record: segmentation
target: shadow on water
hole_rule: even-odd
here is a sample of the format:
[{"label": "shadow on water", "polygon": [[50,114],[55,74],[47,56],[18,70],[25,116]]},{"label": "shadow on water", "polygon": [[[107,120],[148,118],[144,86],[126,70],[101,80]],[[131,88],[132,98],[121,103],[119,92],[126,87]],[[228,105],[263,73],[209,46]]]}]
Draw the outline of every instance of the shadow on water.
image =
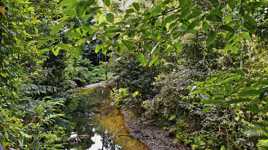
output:
[{"label": "shadow on water", "polygon": [[111,136],[108,132],[101,128],[94,122],[90,119],[81,117],[82,118],[78,117],[76,119],[76,125],[75,129],[71,134],[68,140],[69,140],[70,144],[69,145],[69,149],[86,150],[121,150],[121,148],[119,145],[115,144],[111,137]]},{"label": "shadow on water", "polygon": [[70,135],[68,139],[69,143],[67,144],[66,149],[75,150],[138,150],[147,150],[147,147],[142,143],[136,139],[130,136],[127,129],[124,124],[123,116],[118,109],[111,105],[109,100],[109,95],[110,95],[108,91],[104,91],[100,89],[81,89],[74,92],[67,104],[70,110],[70,114],[72,122],[72,128],[70,131]]}]

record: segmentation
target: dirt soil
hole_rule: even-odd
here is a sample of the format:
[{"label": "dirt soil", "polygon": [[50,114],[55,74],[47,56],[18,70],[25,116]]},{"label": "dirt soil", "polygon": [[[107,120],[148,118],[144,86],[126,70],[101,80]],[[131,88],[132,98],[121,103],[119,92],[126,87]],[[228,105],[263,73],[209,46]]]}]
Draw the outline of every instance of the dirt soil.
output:
[{"label": "dirt soil", "polygon": [[160,128],[149,123],[144,122],[141,118],[138,118],[130,112],[125,110],[121,110],[122,114],[124,115],[125,125],[129,130],[130,135],[131,135],[136,138],[142,142],[146,145],[147,145],[150,150],[190,150],[190,148],[182,144],[178,143],[173,143],[174,139],[169,136],[168,132]]}]

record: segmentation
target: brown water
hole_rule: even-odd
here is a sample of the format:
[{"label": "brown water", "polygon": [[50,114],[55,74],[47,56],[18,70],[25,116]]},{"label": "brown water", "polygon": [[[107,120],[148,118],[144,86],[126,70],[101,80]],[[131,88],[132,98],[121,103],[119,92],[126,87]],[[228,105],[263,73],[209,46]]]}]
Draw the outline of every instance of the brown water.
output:
[{"label": "brown water", "polygon": [[120,110],[111,105],[110,105],[109,101],[105,103],[104,104],[100,109],[101,114],[100,112],[96,117],[99,124],[100,125],[108,131],[113,137],[114,142],[121,146],[123,150],[148,150],[148,149],[145,144],[134,138],[130,135],[128,130],[125,126],[125,123],[123,115],[120,111]]},{"label": "brown water", "polygon": [[130,135],[128,130],[125,125],[124,118],[121,112],[115,106],[111,105],[111,100],[109,100],[109,91],[103,91],[100,89],[94,89],[88,88],[90,89],[81,89],[75,93],[82,97],[79,99],[82,101],[87,101],[82,103],[82,105],[87,106],[89,101],[89,112],[81,115],[73,115],[76,123],[76,130],[72,133],[70,137],[73,137],[74,141],[73,144],[72,149],[83,150],[83,149],[92,150],[148,150],[145,144],[134,138]]}]

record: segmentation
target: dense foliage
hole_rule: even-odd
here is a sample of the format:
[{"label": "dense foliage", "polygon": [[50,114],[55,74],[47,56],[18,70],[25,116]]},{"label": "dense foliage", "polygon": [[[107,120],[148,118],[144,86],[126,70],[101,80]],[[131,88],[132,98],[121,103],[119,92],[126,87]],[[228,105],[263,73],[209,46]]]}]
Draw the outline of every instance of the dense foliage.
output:
[{"label": "dense foliage", "polygon": [[[107,23],[107,30],[104,30],[106,36],[116,36],[104,40],[102,47],[113,49],[118,56],[119,63],[126,56],[130,61],[134,56],[140,63],[139,68],[130,70],[127,76],[120,73],[122,89],[117,92],[117,103],[129,108],[129,101],[139,101],[136,105],[144,110],[144,117],[152,119],[175,135],[179,140],[191,145],[192,149],[257,149],[265,149],[266,145],[266,87],[265,59],[267,55],[265,51],[267,42],[263,33],[267,32],[267,1],[193,1],[181,0],[179,1],[156,1],[148,6],[139,3],[135,3],[115,20],[116,23]],[[134,71],[143,67],[157,73],[147,77],[146,73],[139,74],[138,78],[146,83],[148,79],[153,79],[156,95],[149,91],[147,92],[149,83],[138,89],[132,86],[124,86],[129,82],[135,85],[136,81],[128,78],[137,76]],[[127,72],[130,65],[121,68]],[[145,97],[148,93],[152,97]],[[110,28],[114,29],[112,34]]]},{"label": "dense foliage", "polygon": [[268,149],[267,120],[267,83],[267,63],[268,3],[264,0],[156,0],[152,1],[70,0],[1,0],[0,5],[0,110],[0,142],[6,148],[35,149],[62,149],[67,136],[69,108],[73,105],[73,109],[87,106],[80,103],[70,104],[68,90],[107,79],[107,72],[108,68],[117,78],[117,83],[112,96],[117,106],[136,111],[140,116],[153,121],[172,135],[178,141],[188,145],[193,149]]},{"label": "dense foliage", "polygon": [[[91,57],[83,57],[84,53],[82,43],[80,47],[72,46],[73,39],[68,39],[64,34],[64,28],[59,28],[55,27],[58,19],[63,17],[63,10],[59,9],[59,1],[55,0],[48,1],[44,0],[37,1],[25,0],[5,0],[0,2],[0,55],[1,59],[0,66],[0,91],[1,95],[0,102],[0,147],[6,149],[63,149],[67,143],[67,139],[73,127],[71,121],[69,114],[70,109],[76,109],[75,106],[68,106],[67,101],[70,89],[90,83],[94,83],[105,79],[105,70],[103,65],[95,65],[90,61]],[[66,24],[72,24],[74,20],[68,20]],[[99,60],[93,60],[95,64],[99,64]],[[79,110],[83,110],[83,108],[77,108]]]}]

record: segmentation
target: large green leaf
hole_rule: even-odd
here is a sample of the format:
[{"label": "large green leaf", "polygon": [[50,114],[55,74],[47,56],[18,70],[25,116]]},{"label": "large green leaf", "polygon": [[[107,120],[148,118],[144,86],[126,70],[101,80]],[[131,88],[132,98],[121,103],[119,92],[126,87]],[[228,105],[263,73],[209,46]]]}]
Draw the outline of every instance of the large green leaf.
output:
[{"label": "large green leaf", "polygon": [[111,0],[103,0],[103,1],[106,6],[110,6],[111,4]]},{"label": "large green leaf", "polygon": [[244,15],[243,18],[244,16],[244,24],[245,28],[247,28],[251,33],[255,33],[257,28],[257,23],[254,18],[248,15]]},{"label": "large green leaf", "polygon": [[216,34],[217,35],[215,31],[210,31],[208,35],[207,42],[208,47],[209,45],[213,44],[216,38]]},{"label": "large green leaf", "polygon": [[143,55],[145,54],[140,53],[137,57],[138,61],[144,66],[146,66],[148,61],[147,60],[145,56]]}]

